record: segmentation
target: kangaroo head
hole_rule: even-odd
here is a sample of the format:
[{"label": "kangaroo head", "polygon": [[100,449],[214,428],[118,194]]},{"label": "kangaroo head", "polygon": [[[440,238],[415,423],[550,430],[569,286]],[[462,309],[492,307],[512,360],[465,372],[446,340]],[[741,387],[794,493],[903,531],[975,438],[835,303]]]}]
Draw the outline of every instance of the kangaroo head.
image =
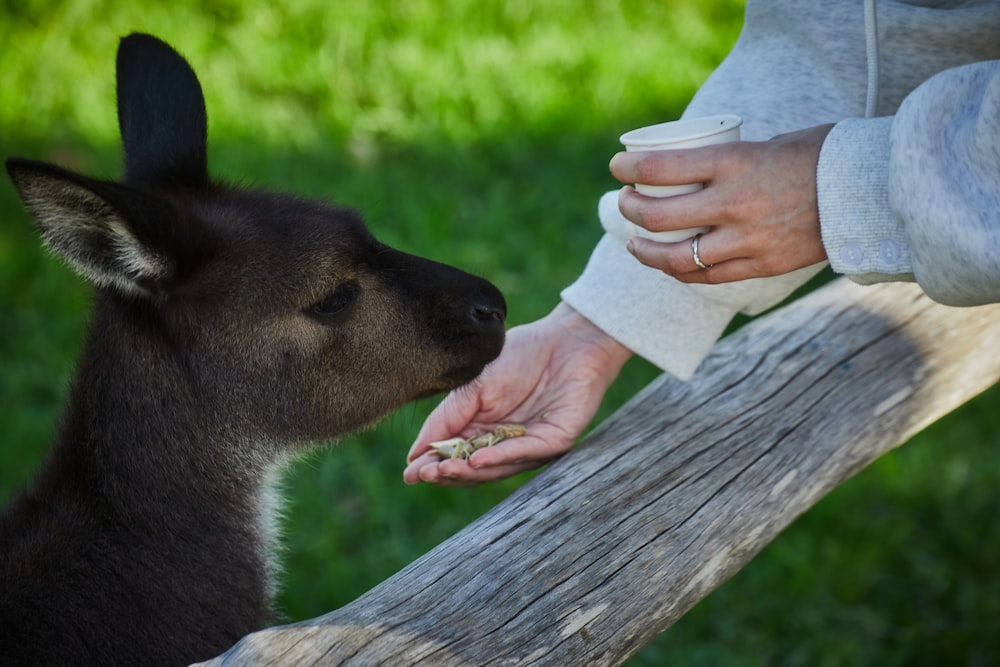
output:
[{"label": "kangaroo head", "polygon": [[118,54],[118,115],[124,147],[124,176],[117,182],[95,179],[44,163],[18,159],[7,160],[8,172],[47,245],[98,288],[91,338],[119,340],[122,349],[90,363],[170,366],[169,381],[150,374],[151,392],[160,381],[173,383],[161,391],[188,393],[232,433],[302,443],[332,438],[371,423],[407,401],[456,387],[474,378],[502,349],[506,305],[496,287],[457,269],[400,252],[375,240],[356,211],[320,201],[219,184],[209,178],[206,160],[206,113],[200,84],[187,62],[167,45],[150,36],[135,34],[122,40]]}]

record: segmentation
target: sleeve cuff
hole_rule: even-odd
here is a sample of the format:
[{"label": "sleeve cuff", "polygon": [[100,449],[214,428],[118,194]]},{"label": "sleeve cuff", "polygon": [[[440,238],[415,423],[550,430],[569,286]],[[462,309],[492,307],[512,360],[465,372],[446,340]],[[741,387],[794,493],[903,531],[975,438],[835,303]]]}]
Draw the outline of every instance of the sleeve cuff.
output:
[{"label": "sleeve cuff", "polygon": [[656,270],[640,264],[626,250],[623,241],[606,234],[596,247],[584,272],[579,279],[561,292],[562,299],[601,329],[634,352],[662,369],[683,380],[689,379],[722,334],[735,313],[733,309],[704,299],[685,285]]},{"label": "sleeve cuff", "polygon": [[889,205],[889,160],[892,117],[870,119],[847,119],[837,124],[828,135],[821,151],[817,169],[817,196],[822,237],[832,270],[860,283],[912,279],[912,264],[909,245],[902,223]]},{"label": "sleeve cuff", "polygon": [[660,271],[641,264],[625,249],[630,233],[622,233],[630,224],[622,217],[617,205],[617,190],[604,195],[599,204],[599,216],[606,233],[593,252],[582,275],[560,294],[564,301],[616,340],[665,371],[685,380],[691,377],[701,362],[724,332],[731,319],[739,312],[756,315],[780,302],[824,267],[825,262],[778,276],[717,285],[685,284]]}]

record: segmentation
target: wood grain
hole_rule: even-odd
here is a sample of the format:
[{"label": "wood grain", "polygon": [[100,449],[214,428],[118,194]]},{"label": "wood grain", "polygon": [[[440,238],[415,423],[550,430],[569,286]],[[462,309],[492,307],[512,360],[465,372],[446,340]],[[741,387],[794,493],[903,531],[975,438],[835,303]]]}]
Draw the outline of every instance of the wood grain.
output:
[{"label": "wood grain", "polygon": [[665,375],[652,383],[574,449],[473,524],[351,604],[314,620],[252,634],[209,665],[302,665],[352,664],[519,665],[618,664],[641,648],[742,567],[796,517],[873,460],[1000,379],[1000,306],[958,309],[934,304],[913,285],[887,285],[863,288],[842,279],[756,321],[720,342],[692,381],[684,383]]}]

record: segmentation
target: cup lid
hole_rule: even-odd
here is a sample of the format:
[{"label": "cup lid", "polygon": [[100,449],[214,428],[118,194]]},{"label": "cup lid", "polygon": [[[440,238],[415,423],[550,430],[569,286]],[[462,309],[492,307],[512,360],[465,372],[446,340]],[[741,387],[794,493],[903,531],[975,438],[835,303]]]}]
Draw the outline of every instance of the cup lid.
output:
[{"label": "cup lid", "polygon": [[621,135],[620,141],[623,145],[640,146],[659,145],[702,138],[729,131],[739,127],[743,121],[740,116],[729,114],[677,120],[635,129]]}]

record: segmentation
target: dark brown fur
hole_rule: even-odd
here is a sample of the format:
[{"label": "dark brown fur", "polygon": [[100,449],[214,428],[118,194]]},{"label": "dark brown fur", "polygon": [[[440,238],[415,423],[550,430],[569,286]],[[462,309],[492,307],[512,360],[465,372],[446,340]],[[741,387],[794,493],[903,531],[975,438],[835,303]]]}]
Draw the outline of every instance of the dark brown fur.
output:
[{"label": "dark brown fur", "polygon": [[118,55],[118,106],[125,152],[125,174],[121,182],[99,181],[43,163],[11,159],[6,168],[48,245],[97,286],[92,321],[61,426],[42,471],[0,516],[0,664],[180,665],[213,656],[270,620],[268,536],[269,484],[277,467],[296,451],[363,427],[410,400],[453,388],[474,378],[502,347],[505,305],[493,285],[453,268],[399,252],[376,241],[353,210],[291,196],[223,186],[208,179],[205,157],[205,109],[198,80],[185,61],[165,44],[147,35],[124,38]]}]

